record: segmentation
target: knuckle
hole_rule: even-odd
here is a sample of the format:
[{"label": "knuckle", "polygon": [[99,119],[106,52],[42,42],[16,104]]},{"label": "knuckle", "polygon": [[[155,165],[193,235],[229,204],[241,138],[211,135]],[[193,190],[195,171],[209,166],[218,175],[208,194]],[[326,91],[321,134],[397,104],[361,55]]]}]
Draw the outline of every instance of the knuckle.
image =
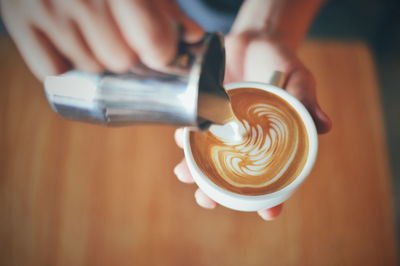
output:
[{"label": "knuckle", "polygon": [[99,73],[103,71],[104,71],[104,67],[97,62],[93,59],[91,58],[87,58],[84,60],[80,58],[77,58],[79,59],[73,61],[74,67],[85,72],[92,73]]},{"label": "knuckle", "polygon": [[306,68],[307,67],[302,67],[300,71],[300,73],[303,77],[304,80],[307,85],[308,83],[308,87],[313,88],[316,86],[316,81],[311,71]]},{"label": "knuckle", "polygon": [[172,61],[174,56],[176,52],[177,42],[176,35],[171,25],[169,23],[164,25],[155,25],[151,27],[147,33],[147,35],[143,42],[143,52],[147,53],[148,57],[152,58],[155,64],[167,65]]},{"label": "knuckle", "polygon": [[127,71],[134,65],[135,61],[133,57],[128,55],[125,55],[118,58],[116,58],[107,60],[106,65],[108,70],[118,73],[126,72]]},{"label": "knuckle", "polygon": [[[148,5],[150,1],[144,0],[131,0],[133,3],[143,5]],[[127,1],[131,1],[129,0],[121,0],[126,2]]]},{"label": "knuckle", "polygon": [[141,58],[147,65],[155,67],[162,67],[167,65],[171,63],[175,55],[176,51],[176,47],[174,43],[166,43],[162,44],[159,42],[154,42],[156,43],[149,44],[146,48],[141,54],[142,56]]},{"label": "knuckle", "polygon": [[60,0],[60,6],[70,15],[74,17],[75,16],[79,18],[79,16],[88,16],[92,14],[96,11],[92,2],[93,1],[87,0],[74,0],[66,1]]}]

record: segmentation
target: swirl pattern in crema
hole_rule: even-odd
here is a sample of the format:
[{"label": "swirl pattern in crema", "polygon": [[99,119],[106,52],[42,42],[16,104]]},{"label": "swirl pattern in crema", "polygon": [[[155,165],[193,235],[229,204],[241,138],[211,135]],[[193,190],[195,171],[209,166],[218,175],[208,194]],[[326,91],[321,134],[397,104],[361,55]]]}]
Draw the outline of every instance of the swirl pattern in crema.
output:
[{"label": "swirl pattern in crema", "polygon": [[302,171],[308,155],[308,138],[306,129],[301,118],[291,105],[277,95],[263,90],[251,88],[241,88],[228,91],[231,98],[232,107],[236,117],[245,128],[247,133],[245,137],[239,142],[222,141],[209,132],[190,132],[190,142],[193,156],[198,166],[214,183],[223,188],[236,193],[247,195],[260,195],[270,193],[282,188],[291,182]]}]

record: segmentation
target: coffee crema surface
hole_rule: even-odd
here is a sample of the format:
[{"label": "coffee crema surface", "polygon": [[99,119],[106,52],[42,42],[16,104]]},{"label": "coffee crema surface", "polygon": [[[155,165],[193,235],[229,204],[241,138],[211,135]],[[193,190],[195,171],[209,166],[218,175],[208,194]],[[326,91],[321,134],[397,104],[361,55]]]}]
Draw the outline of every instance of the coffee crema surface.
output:
[{"label": "coffee crema surface", "polygon": [[257,88],[240,88],[228,91],[234,113],[247,132],[240,142],[231,142],[217,138],[210,131],[204,132],[190,132],[190,145],[195,162],[200,169],[209,179],[222,188],[242,195],[262,195],[276,191],[286,186],[298,176],[305,165],[308,155],[308,138],[307,131],[300,116],[290,104],[275,94]]}]

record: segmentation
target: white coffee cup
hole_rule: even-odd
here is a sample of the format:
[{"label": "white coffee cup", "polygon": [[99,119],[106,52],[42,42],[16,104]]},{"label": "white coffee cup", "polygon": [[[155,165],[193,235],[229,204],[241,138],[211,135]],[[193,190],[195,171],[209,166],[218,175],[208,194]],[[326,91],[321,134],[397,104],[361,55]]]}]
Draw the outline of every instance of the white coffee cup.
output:
[{"label": "white coffee cup", "polygon": [[242,88],[254,88],[264,90],[274,94],[282,98],[294,108],[300,116],[306,128],[308,139],[308,157],[302,170],[296,178],[290,183],[284,187],[274,192],[263,195],[252,196],[235,193],[222,188],[217,185],[208,178],[197,165],[191,151],[189,136],[191,129],[185,127],[184,134],[184,151],[187,164],[195,182],[203,192],[219,204],[228,208],[240,211],[255,211],[273,207],[282,203],[289,198],[310,173],[316,159],[318,144],[318,138],[315,125],[309,113],[303,105],[294,97],[282,89],[270,84],[251,82],[238,82],[232,83],[225,86],[226,91]]}]

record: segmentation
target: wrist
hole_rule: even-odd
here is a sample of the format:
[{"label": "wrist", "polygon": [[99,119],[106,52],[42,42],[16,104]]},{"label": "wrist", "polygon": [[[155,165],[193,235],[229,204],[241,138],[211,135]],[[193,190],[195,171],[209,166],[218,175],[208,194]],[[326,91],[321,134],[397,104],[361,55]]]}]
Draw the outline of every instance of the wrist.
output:
[{"label": "wrist", "polygon": [[268,38],[278,40],[290,49],[295,50],[300,46],[307,32],[310,23],[323,0],[246,0],[241,8],[231,31],[235,35],[244,33],[245,32],[253,32]]}]

